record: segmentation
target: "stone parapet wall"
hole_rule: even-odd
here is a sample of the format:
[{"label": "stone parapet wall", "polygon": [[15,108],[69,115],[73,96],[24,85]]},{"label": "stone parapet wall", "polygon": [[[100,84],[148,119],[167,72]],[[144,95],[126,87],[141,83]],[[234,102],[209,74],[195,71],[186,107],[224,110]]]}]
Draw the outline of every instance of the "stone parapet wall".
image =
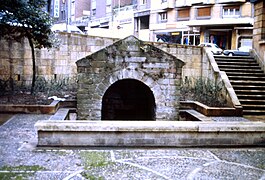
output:
[{"label": "stone parapet wall", "polygon": [[[57,35],[60,42],[58,48],[46,49],[36,49],[36,56],[37,76],[41,76],[47,79],[56,78],[72,77],[76,76],[77,70],[75,62],[79,59],[84,57],[105,47],[111,44],[117,40],[114,39],[89,36],[76,34],[61,33]],[[27,39],[26,39],[20,43],[2,40],[0,42],[0,75],[1,79],[7,79],[11,77],[15,80],[22,81],[27,84],[31,84],[32,72],[32,61],[31,50]]]}]

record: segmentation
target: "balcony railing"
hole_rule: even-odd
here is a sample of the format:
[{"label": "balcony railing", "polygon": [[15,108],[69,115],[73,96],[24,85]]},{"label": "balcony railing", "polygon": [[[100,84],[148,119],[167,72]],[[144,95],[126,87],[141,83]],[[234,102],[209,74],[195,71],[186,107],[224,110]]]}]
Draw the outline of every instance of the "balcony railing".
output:
[{"label": "balcony railing", "polygon": [[72,21],[72,25],[79,26],[87,26],[90,20],[90,17],[81,17],[83,18],[78,18],[74,21]]},{"label": "balcony railing", "polygon": [[161,5],[162,9],[170,9],[175,8],[175,0],[162,0],[162,1]]},{"label": "balcony railing", "polygon": [[232,0],[234,1],[228,0],[216,0],[216,3],[235,3],[239,2],[237,3],[242,2],[240,3],[245,2],[247,1],[245,0]]}]

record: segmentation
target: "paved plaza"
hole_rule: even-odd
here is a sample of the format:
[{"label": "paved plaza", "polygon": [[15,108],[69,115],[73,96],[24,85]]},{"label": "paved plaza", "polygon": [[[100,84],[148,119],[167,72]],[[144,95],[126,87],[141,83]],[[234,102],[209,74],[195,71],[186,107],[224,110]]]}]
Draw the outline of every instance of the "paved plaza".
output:
[{"label": "paved plaza", "polygon": [[204,180],[211,179],[221,180],[219,179],[258,180],[265,179],[265,147],[225,148],[143,148],[139,147],[131,148],[71,148],[67,149],[55,148],[46,148],[36,147],[37,141],[37,133],[33,125],[39,120],[45,120],[49,119],[50,115],[34,115],[18,114],[13,116],[0,127],[0,179],[27,179],[56,180],[60,179],[64,180],[99,179],[121,180],[133,179],[145,180],[148,179],[172,179],[176,180],[183,179],[202,179]]}]

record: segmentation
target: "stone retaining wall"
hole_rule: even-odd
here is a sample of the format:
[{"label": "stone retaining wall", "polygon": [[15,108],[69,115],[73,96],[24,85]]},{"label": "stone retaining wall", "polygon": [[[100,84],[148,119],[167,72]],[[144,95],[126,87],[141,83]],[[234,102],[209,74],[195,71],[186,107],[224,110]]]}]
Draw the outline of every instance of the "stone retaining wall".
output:
[{"label": "stone retaining wall", "polygon": [[[75,34],[61,33],[57,35],[60,42],[59,48],[46,49],[36,50],[36,55],[37,75],[45,77],[47,79],[53,78],[76,77],[77,69],[75,62],[80,59],[97,51],[117,41],[117,39],[90,36]],[[2,40],[0,42],[0,79],[5,79],[12,77],[15,81],[22,82],[31,83],[32,71],[32,63],[30,47],[27,40],[25,40],[21,43],[9,42]],[[182,45],[172,45],[165,43],[154,43],[148,42],[146,43],[151,44],[175,56],[185,62],[185,66],[183,68],[183,77],[200,77],[202,73],[202,64],[204,63],[202,60],[202,49],[198,47]]]},{"label": "stone retaining wall", "polygon": [[[46,49],[36,49],[36,57],[37,75],[44,77],[47,79],[55,78],[74,77],[76,76],[77,70],[75,63],[77,60],[86,56],[101,49],[106,46],[111,44],[117,40],[109,38],[94,37],[83,35],[75,34],[61,33],[56,37],[60,40],[60,44],[58,48]],[[16,81],[20,82],[24,82],[27,84],[31,84],[32,72],[32,61],[31,50],[27,40],[26,39],[20,43],[13,42],[9,42],[2,40],[0,42],[0,79],[7,79],[11,77]]]}]

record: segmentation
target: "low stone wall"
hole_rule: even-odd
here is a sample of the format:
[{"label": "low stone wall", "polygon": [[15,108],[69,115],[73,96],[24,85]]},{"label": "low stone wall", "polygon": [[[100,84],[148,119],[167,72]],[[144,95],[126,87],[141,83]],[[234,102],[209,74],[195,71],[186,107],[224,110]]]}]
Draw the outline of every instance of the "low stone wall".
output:
[{"label": "low stone wall", "polygon": [[128,121],[38,121],[35,125],[38,135],[38,146],[57,146],[61,147],[70,146],[100,146],[131,147],[153,147],[157,146],[162,147],[186,147],[195,146],[199,147],[220,146],[265,146],[265,124],[261,122],[203,122],[181,121],[138,121],[137,123]]}]

